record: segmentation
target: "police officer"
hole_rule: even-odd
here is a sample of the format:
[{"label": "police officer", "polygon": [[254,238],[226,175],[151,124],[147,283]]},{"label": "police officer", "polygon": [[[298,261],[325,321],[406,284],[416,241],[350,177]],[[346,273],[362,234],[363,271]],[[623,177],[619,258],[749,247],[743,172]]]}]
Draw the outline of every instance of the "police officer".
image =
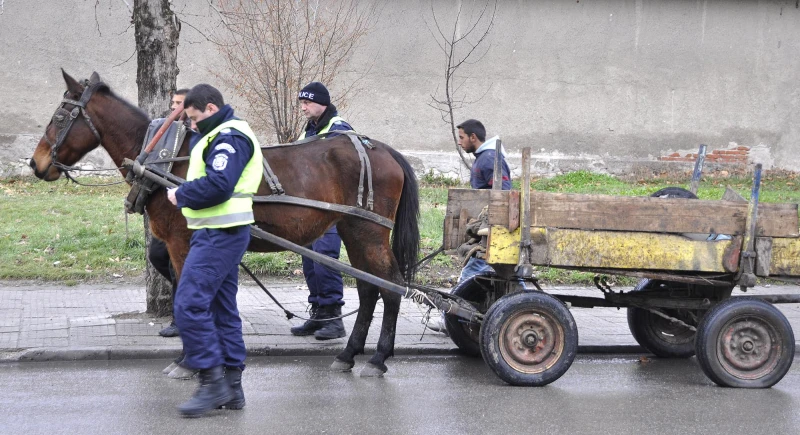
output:
[{"label": "police officer", "polygon": [[[317,340],[327,340],[344,337],[346,332],[341,316],[341,308],[344,304],[343,297],[343,281],[340,273],[329,269],[303,256],[303,271],[310,294],[307,301],[311,304],[310,319],[300,325],[291,328],[291,334],[298,336],[305,336],[313,334]],[[302,89],[298,95],[303,113],[308,120],[304,130],[299,139],[330,132],[352,130],[352,128],[343,118],[339,117],[336,107],[331,103],[328,89],[321,82],[311,82]],[[341,241],[335,226],[326,231],[324,235],[312,243],[311,248],[314,252],[320,253],[336,259],[340,257]],[[336,134],[330,134],[326,137],[332,137]],[[332,320],[320,321],[326,319]]]},{"label": "police officer", "polygon": [[190,229],[194,230],[190,242],[190,249],[180,277],[175,303],[175,319],[180,329],[186,355],[183,363],[190,368],[199,370],[200,385],[191,399],[177,408],[183,416],[195,417],[222,406],[231,409],[240,409],[246,405],[241,383],[245,354],[241,322],[236,302],[238,286],[238,266],[250,241],[249,224],[254,222],[252,196],[256,193],[262,178],[260,145],[246,122],[235,117],[233,109],[224,103],[221,93],[211,85],[201,84],[191,88],[184,102],[186,114],[197,127],[190,140],[190,157],[186,183],[167,192],[170,202],[180,207]]}]

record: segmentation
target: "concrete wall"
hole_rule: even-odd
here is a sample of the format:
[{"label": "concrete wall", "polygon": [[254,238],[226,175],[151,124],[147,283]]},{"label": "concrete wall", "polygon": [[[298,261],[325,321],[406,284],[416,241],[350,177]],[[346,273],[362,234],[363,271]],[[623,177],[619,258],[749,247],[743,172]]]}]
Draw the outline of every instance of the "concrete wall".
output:
[{"label": "concrete wall", "polygon": [[[695,152],[700,142],[709,145],[709,151],[743,146],[751,150],[750,159],[766,166],[800,171],[800,12],[795,1],[577,0],[500,0],[488,51],[479,63],[463,68],[465,98],[476,101],[456,112],[457,121],[472,117],[483,120],[491,135],[500,134],[512,155],[511,164],[518,170],[518,155],[522,146],[532,146],[537,163],[534,172],[552,173],[581,168],[625,174],[638,164],[691,168],[691,163],[658,160],[663,156]],[[81,79],[96,71],[121,95],[136,101],[134,37],[127,7],[122,1],[78,1],[48,0],[36,1],[4,0],[0,22],[0,162],[13,164],[30,155],[64,89],[59,67]],[[382,2],[381,12],[352,65],[352,78],[363,74],[361,90],[344,114],[358,130],[394,146],[410,157],[419,171],[468,177],[459,167],[449,131],[430,104],[430,95],[442,86],[444,60],[429,31],[432,7],[439,19],[449,26],[460,3],[468,11],[472,1],[442,0],[400,0]],[[176,0],[175,9],[189,25],[183,25],[179,50],[179,87],[214,79],[208,71],[221,65],[215,50],[193,26],[207,32],[216,27],[206,0]],[[102,154],[94,162],[102,165]]]}]

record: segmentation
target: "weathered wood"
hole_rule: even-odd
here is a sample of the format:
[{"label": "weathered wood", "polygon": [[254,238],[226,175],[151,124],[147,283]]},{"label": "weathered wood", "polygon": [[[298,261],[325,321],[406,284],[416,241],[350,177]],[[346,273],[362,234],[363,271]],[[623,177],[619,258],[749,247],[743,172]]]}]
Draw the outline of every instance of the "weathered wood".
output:
[{"label": "weathered wood", "polygon": [[515,190],[511,190],[509,195],[508,226],[509,231],[513,231],[519,228],[520,222],[520,192]]},{"label": "weathered wood", "polygon": [[[532,227],[531,232],[532,254],[530,259],[532,264],[560,267],[678,271],[734,273],[737,269],[742,238],[738,236],[730,240],[708,241],[699,241],[676,235],[652,233],[561,229]],[[512,232],[501,226],[492,226],[490,230],[487,251],[487,262],[491,264],[516,264],[519,257],[519,230]]]},{"label": "weathered wood", "polygon": [[506,226],[509,221],[509,217],[510,191],[490,190],[488,209],[488,219],[489,225],[501,225]]},{"label": "weathered wood", "polygon": [[[628,197],[602,195],[569,194],[532,192],[532,226],[539,227],[673,233],[711,233],[737,235],[744,234],[748,204],[725,201],[717,201],[675,198]],[[757,235],[773,237],[798,237],[798,204],[769,204],[761,203],[759,207]]]},{"label": "weathered wood", "polygon": [[489,202],[489,190],[461,189],[449,189],[448,196],[447,206],[445,214],[445,227],[443,233],[443,242],[445,250],[456,249],[463,241],[465,225],[469,219],[477,218],[481,211]]},{"label": "weathered wood", "polygon": [[755,248],[756,254],[756,266],[755,275],[765,277],[769,276],[770,270],[770,265],[772,254],[772,238],[756,238]]},{"label": "weathered wood", "polygon": [[741,202],[747,202],[747,200],[732,188],[730,186],[726,186],[726,189],[721,199],[724,201]]},{"label": "weathered wood", "polygon": [[[772,238],[771,254],[769,258],[769,271],[764,276],[778,277],[779,276],[787,277],[794,276],[800,276],[800,238]],[[761,239],[757,239],[757,242],[765,243]]]}]

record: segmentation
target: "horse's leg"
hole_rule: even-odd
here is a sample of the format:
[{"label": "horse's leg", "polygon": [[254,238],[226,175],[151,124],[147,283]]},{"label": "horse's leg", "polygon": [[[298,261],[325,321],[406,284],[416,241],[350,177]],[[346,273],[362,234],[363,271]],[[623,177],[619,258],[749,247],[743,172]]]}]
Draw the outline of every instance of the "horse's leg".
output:
[{"label": "horse's leg", "polygon": [[[403,282],[394,256],[389,246],[388,230],[373,224],[357,221],[351,225],[348,221],[341,221],[337,227],[346,247],[355,248],[347,250],[352,266],[358,269],[384,279],[396,282]],[[353,357],[359,353],[363,353],[368,330],[373,316],[379,293],[378,287],[371,284],[359,282],[358,286],[360,303],[358,316],[346,348],[337,358],[331,368],[336,369],[352,368],[354,364]],[[361,376],[379,376],[388,371],[384,361],[394,354],[394,344],[397,318],[399,313],[401,296],[390,291],[380,290],[384,303],[384,314],[376,352],[362,371]]]},{"label": "horse's leg", "polygon": [[365,343],[375,310],[379,294],[375,286],[366,282],[358,281],[357,286],[359,297],[359,308],[356,320],[346,346],[344,350],[335,358],[334,362],[331,366],[331,370],[342,371],[349,371],[355,365],[354,356],[364,353]]}]

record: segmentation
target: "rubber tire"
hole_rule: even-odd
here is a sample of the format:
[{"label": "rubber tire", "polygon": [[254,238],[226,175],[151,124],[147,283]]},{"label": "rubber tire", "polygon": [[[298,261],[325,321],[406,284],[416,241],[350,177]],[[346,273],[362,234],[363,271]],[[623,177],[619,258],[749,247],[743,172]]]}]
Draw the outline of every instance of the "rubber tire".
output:
[{"label": "rubber tire", "polygon": [[[749,297],[731,297],[711,308],[701,321],[697,331],[696,344],[696,353],[698,361],[704,373],[717,384],[724,387],[751,388],[768,388],[774,385],[784,377],[791,367],[795,353],[795,342],[792,328],[785,316],[774,305],[758,299]],[[720,360],[720,337],[724,335],[726,326],[729,322],[742,317],[755,317],[768,325],[777,335],[774,339],[776,344],[780,346],[781,353],[773,369],[765,375],[755,379],[743,379],[727,371]]]},{"label": "rubber tire", "polygon": [[[446,327],[450,338],[462,354],[472,357],[479,357],[481,353],[479,342],[480,338],[480,329],[481,327],[479,323],[471,323],[454,315],[445,314],[444,317]],[[459,283],[456,287],[452,289],[451,294],[458,296],[472,303],[478,308],[481,313],[485,313],[494,301],[489,301],[487,292],[475,278],[492,276],[489,274],[474,276]]]},{"label": "rubber tire", "polygon": [[667,187],[657,191],[650,195],[650,197],[682,198],[691,199],[699,199],[695,194],[688,190],[680,187]]},{"label": "rubber tire", "polygon": [[[635,340],[648,351],[661,358],[689,358],[695,354],[695,333],[687,328],[676,325],[675,328],[679,329],[682,340],[678,342],[671,342],[665,337],[663,328],[658,327],[663,324],[669,326],[669,321],[646,310],[635,307],[627,307],[627,314],[628,326]],[[632,290],[636,292],[658,287],[663,281],[644,279]],[[664,310],[667,314],[680,318],[674,310]]]},{"label": "rubber tire", "polygon": [[[565,305],[553,296],[539,292],[520,292],[504,296],[491,306],[485,315],[480,334],[480,344],[483,358],[487,364],[498,377],[509,384],[516,386],[544,386],[558,379],[567,371],[574,361],[578,347],[578,330],[573,317]],[[554,352],[559,351],[560,355],[550,366],[536,373],[526,373],[515,368],[505,360],[501,348],[500,340],[507,322],[513,321],[516,316],[524,313],[537,313],[545,315],[555,322],[555,326],[559,326],[563,335],[561,346],[554,346]]]}]

